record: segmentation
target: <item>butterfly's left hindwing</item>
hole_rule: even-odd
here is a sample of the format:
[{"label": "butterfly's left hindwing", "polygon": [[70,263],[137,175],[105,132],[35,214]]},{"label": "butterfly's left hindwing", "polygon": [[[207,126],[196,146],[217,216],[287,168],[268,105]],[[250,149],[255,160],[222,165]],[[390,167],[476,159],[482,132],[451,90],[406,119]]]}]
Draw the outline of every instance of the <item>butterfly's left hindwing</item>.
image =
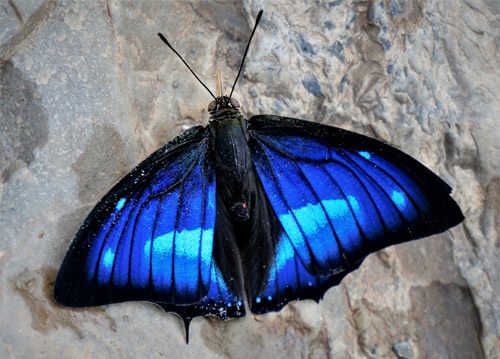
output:
[{"label": "butterfly's left hindwing", "polygon": [[[144,300],[157,303],[167,310],[175,311],[185,319],[189,320],[198,315],[217,315],[222,318],[241,316],[241,295],[228,288],[212,258],[216,210],[215,189],[215,171],[213,167],[207,130],[196,126],[154,153],[117,184],[92,211],[74,240],[59,272],[55,285],[55,301],[68,306],[82,307],[134,300]],[[227,312],[226,307],[238,309]]]},{"label": "butterfly's left hindwing", "polygon": [[358,267],[368,254],[388,246],[441,232],[461,222],[463,216],[458,206],[450,196],[451,188],[425,167],[407,155],[384,143],[349,131],[305,121],[274,116],[254,116],[249,122],[250,146],[256,171],[279,224],[274,236],[276,243],[274,260],[270,269],[268,281],[259,295],[250,298],[253,312],[262,313],[272,310],[278,310],[289,301],[297,299],[319,299],[329,287],[338,284],[345,275]]}]

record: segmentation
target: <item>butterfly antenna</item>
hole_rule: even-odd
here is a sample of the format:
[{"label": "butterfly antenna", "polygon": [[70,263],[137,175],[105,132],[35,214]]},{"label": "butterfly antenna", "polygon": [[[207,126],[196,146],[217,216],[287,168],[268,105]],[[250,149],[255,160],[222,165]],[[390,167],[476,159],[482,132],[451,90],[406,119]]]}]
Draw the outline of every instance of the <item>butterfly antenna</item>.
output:
[{"label": "butterfly antenna", "polygon": [[215,100],[216,98],[213,94],[208,88],[200,79],[181,56],[172,46],[167,40],[161,33],[158,33],[158,35],[163,42],[178,56],[185,65],[191,72],[195,77],[201,84],[210,94]]},{"label": "butterfly antenna", "polygon": [[263,13],[263,10],[260,10],[257,16],[254,27],[253,29],[245,51],[243,57],[238,73],[235,80],[230,94],[229,99],[231,99],[233,91],[243,68],[243,65],[252,39],[257,27]]}]

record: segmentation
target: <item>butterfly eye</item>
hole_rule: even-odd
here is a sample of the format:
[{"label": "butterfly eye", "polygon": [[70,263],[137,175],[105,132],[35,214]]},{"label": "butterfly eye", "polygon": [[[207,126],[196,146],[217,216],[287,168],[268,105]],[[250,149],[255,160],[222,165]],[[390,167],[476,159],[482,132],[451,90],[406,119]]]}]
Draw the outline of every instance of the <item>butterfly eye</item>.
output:
[{"label": "butterfly eye", "polygon": [[208,107],[208,111],[211,112],[215,111],[217,106],[217,105],[216,101],[212,101],[209,105]]},{"label": "butterfly eye", "polygon": [[235,108],[237,109],[240,108],[240,105],[237,100],[236,100],[232,98],[229,100],[231,101],[231,105]]}]

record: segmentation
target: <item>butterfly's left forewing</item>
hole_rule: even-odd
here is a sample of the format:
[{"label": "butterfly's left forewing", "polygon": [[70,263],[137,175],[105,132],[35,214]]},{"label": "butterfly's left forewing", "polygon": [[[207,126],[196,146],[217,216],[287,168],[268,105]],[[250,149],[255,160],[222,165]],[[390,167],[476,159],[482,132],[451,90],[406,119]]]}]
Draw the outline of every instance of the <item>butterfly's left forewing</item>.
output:
[{"label": "butterfly's left forewing", "polygon": [[297,299],[319,299],[329,287],[338,284],[345,275],[358,267],[367,255],[384,247],[441,232],[459,223],[463,218],[460,209],[450,196],[451,188],[430,171],[415,160],[385,143],[341,129],[304,121],[274,116],[254,116],[249,122],[250,145],[254,164],[263,188],[279,225],[275,226],[275,254],[268,281],[258,296],[250,298],[253,312],[263,313],[272,310],[278,310],[289,301]]},{"label": "butterfly's left forewing", "polygon": [[188,321],[198,315],[216,315],[223,319],[244,315],[241,296],[236,288],[228,288],[212,257],[216,211],[215,188],[215,171],[212,164],[208,135],[204,127],[195,127],[157,151],[143,162],[113,188],[93,210],[78,233],[60,269],[55,286],[55,301],[68,306],[82,307],[134,300],[143,300],[155,302],[167,310],[176,312]]}]

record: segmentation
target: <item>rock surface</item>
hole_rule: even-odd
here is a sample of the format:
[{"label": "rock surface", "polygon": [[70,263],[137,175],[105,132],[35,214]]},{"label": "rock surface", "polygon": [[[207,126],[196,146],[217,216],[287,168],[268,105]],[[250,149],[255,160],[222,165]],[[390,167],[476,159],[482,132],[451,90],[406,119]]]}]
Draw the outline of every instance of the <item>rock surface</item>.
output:
[{"label": "rock surface", "polygon": [[[136,1],[0,0],[0,231],[0,358],[62,357],[121,358],[135,357],[274,358],[500,358],[500,100],[500,3],[496,0],[338,0],[309,2],[271,1]],[[234,78],[256,15],[261,8],[266,10],[235,93],[246,115],[272,113],[333,124],[387,141],[423,162],[454,188],[454,196],[467,218],[463,224],[443,234],[390,248],[370,256],[359,270],[348,276],[340,286],[330,289],[319,304],[308,301],[290,304],[280,312],[226,322],[201,318],[192,321],[190,346],[185,346],[182,322],[175,316],[146,303],[126,303],[83,310],[64,309],[53,302],[52,289],[57,270],[71,241],[88,212],[112,185],[147,155],[191,125],[207,123],[208,94],[155,34],[161,30],[211,89],[215,88],[215,68],[222,68],[228,92]]]}]

